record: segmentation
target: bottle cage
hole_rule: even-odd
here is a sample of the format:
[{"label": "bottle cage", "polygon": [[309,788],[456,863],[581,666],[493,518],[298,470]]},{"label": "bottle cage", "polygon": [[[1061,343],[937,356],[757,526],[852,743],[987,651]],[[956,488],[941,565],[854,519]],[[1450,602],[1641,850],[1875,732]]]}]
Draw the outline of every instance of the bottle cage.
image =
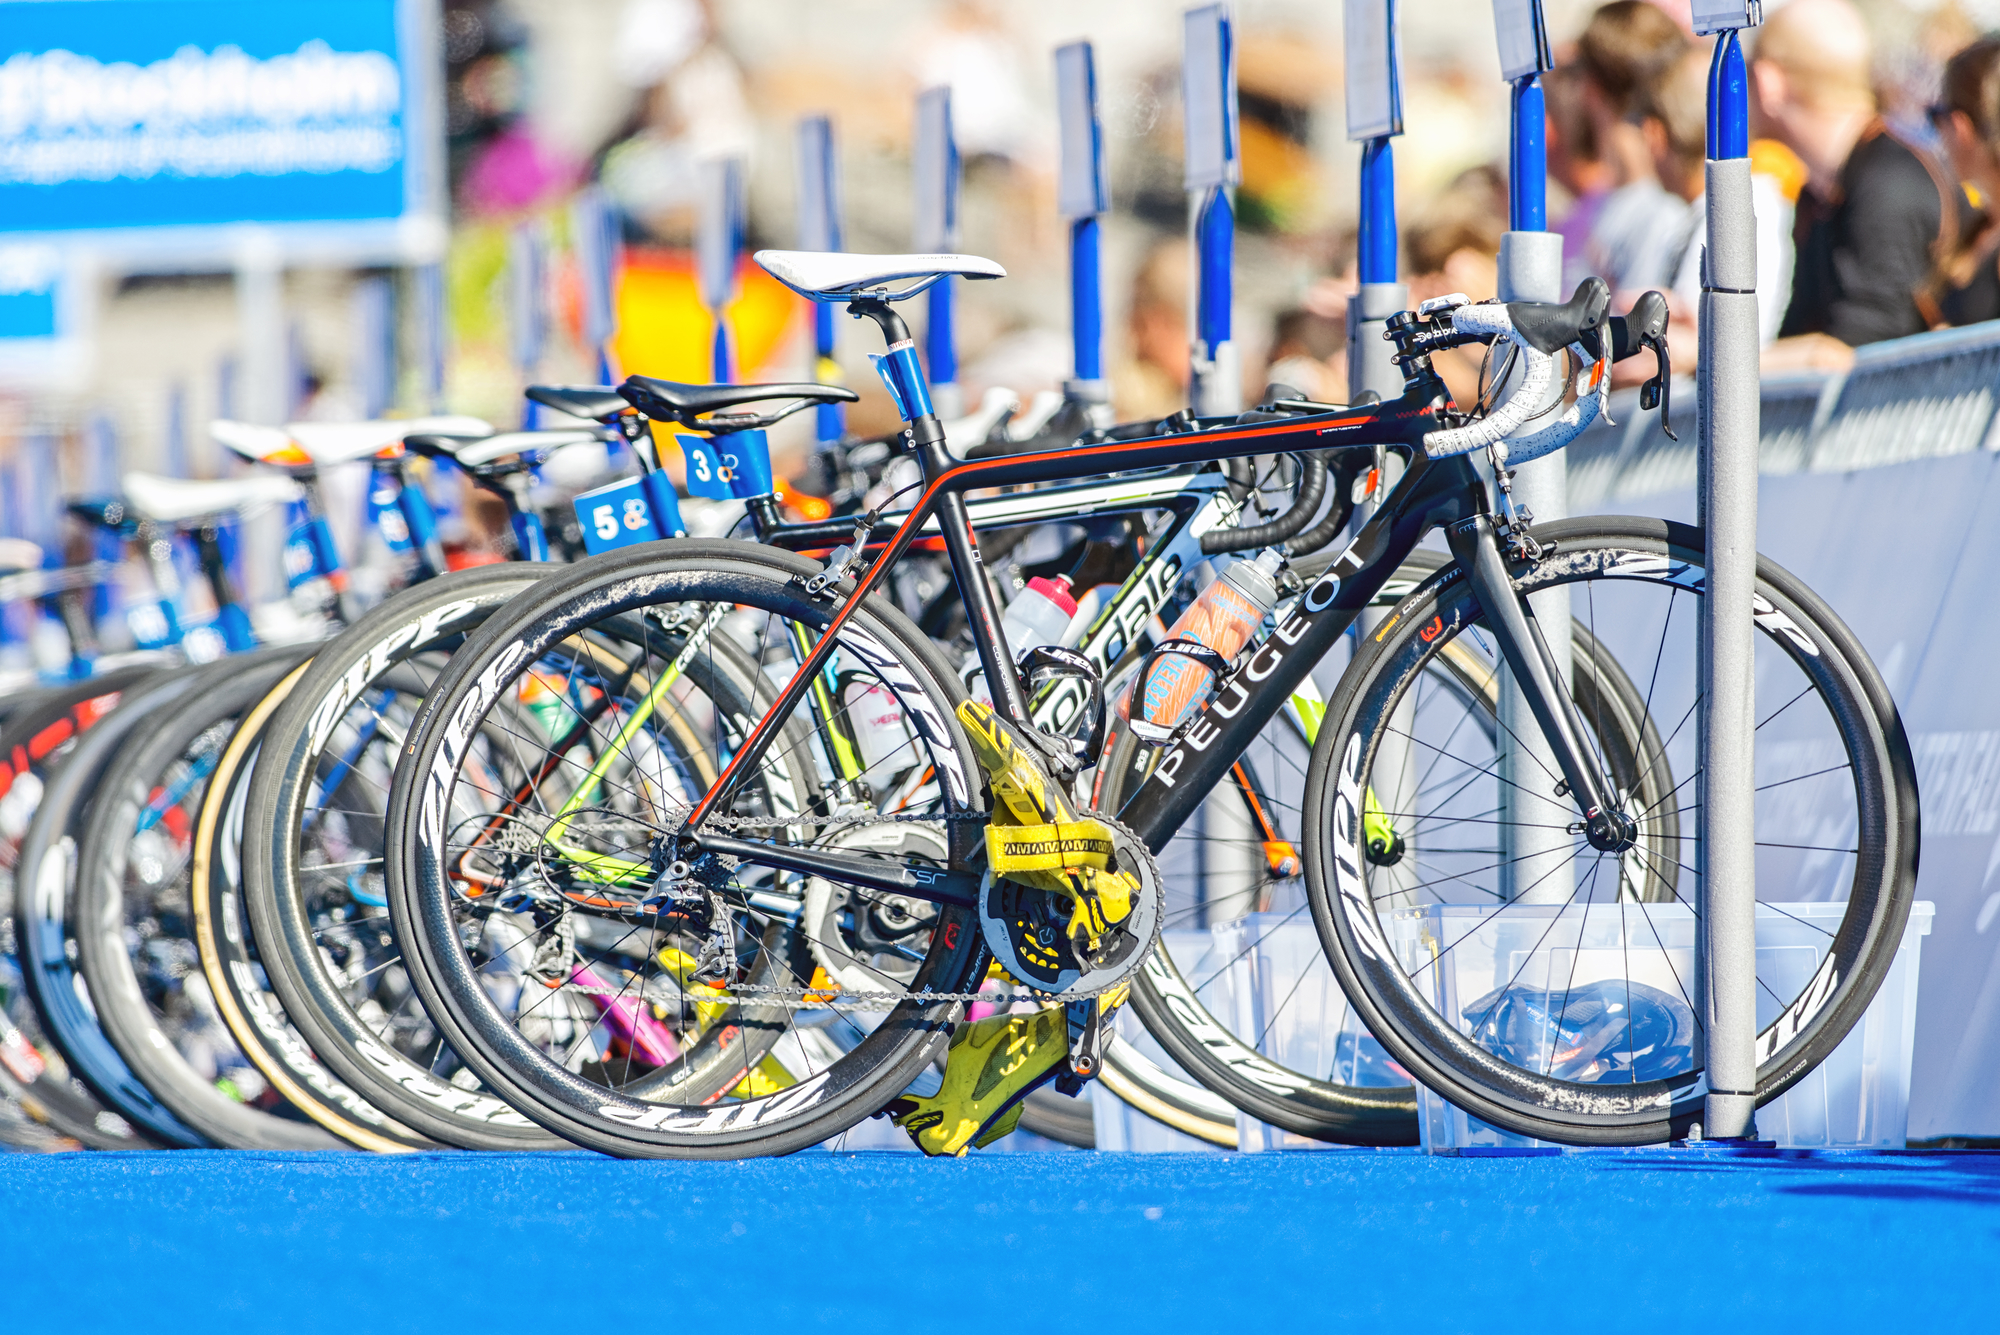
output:
[{"label": "bottle cage", "polygon": [[1020,658],[1020,673],[1031,699],[1048,683],[1065,678],[1074,678],[1083,682],[1086,695],[1085,713],[1090,719],[1089,732],[1083,740],[1036,729],[1059,745],[1067,745],[1084,764],[1089,765],[1102,749],[1106,727],[1106,713],[1098,669],[1086,656],[1074,650],[1055,646],[1039,646],[1028,650]]},{"label": "bottle cage", "polygon": [[[1150,651],[1141,665],[1134,687],[1135,696],[1156,660],[1168,655],[1187,656],[1213,672],[1216,685],[1229,670],[1229,661],[1213,649],[1197,640],[1185,637],[1177,637],[1163,642]],[[1165,746],[1178,741],[1199,716],[1199,708],[1176,726],[1168,728],[1148,722],[1141,717],[1136,702],[1127,722],[1133,735],[1141,744],[1153,747]]]}]

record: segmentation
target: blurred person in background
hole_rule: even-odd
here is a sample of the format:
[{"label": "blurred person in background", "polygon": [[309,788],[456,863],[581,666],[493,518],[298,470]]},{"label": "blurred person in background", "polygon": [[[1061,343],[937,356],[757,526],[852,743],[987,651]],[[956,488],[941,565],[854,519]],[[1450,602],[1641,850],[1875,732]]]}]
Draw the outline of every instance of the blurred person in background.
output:
[{"label": "blurred person in background", "polygon": [[1547,174],[1570,198],[1553,230],[1563,237],[1564,271],[1563,291],[1568,292],[1590,272],[1585,256],[1586,245],[1601,208],[1616,183],[1614,171],[1601,155],[1590,112],[1586,104],[1583,71],[1573,62],[1549,71],[1543,78],[1546,119],[1545,139]]},{"label": "blurred person in background", "polygon": [[1134,277],[1128,317],[1129,354],[1114,364],[1111,378],[1114,409],[1120,422],[1161,418],[1187,406],[1190,377],[1189,321],[1190,282],[1188,244],[1180,237],[1157,241],[1146,254]]},{"label": "blurred person in background", "polygon": [[1871,43],[1864,21],[1849,0],[1794,0],[1768,20],[1759,32],[1751,64],[1753,128],[1791,148],[1808,170],[1794,225],[1795,263],[1791,297],[1778,342],[1765,355],[1766,370],[1850,365],[1853,347],[1921,331],[1928,326],[1917,297],[1929,278],[1935,254],[1955,245],[1958,224],[1957,193],[1929,158],[1896,136],[1878,115],[1870,80]]},{"label": "blurred person in background", "polygon": [[1583,99],[1599,158],[1612,183],[1593,217],[1583,249],[1583,272],[1601,277],[1616,291],[1665,286],[1671,279],[1670,263],[1685,222],[1686,202],[1663,188],[1637,117],[1647,89],[1692,46],[1680,25],[1661,8],[1644,0],[1616,0],[1597,9],[1577,42],[1575,62],[1583,77]]},{"label": "blurred person in background", "polygon": [[1346,365],[1346,320],[1300,306],[1280,312],[1274,321],[1266,384],[1286,386],[1300,397],[1319,403],[1345,403],[1348,399]]},{"label": "blurred person in background", "polygon": [[[1640,99],[1640,128],[1662,187],[1684,205],[1684,215],[1661,269],[1666,281],[1655,284],[1668,294],[1671,317],[1669,344],[1674,365],[1690,368],[1696,363],[1702,254],[1706,241],[1706,117],[1710,51],[1692,46],[1648,84]],[[1760,341],[1767,346],[1775,340],[1789,304],[1793,256],[1790,236],[1793,210],[1781,178],[1762,170],[1753,152],[1752,195],[1757,231],[1757,283]],[[1641,380],[1652,374],[1651,363],[1637,358],[1621,367],[1620,380]],[[1635,286],[1614,293],[1614,309],[1626,309],[1644,288]]]},{"label": "blurred person in background", "polygon": [[1973,213],[1960,233],[1957,245],[1940,254],[1930,280],[1919,296],[1919,307],[1932,327],[1967,324],[2000,318],[2000,173],[2000,38],[1985,38],[1956,53],[1944,67],[1940,99],[1928,111],[1942,147]]},{"label": "blurred person in background", "polygon": [[[1496,210],[1491,191],[1492,173],[1476,167],[1459,178],[1404,231],[1403,244],[1411,307],[1438,296],[1459,292],[1475,303],[1497,296],[1499,242],[1508,222],[1504,201]],[[1477,344],[1432,355],[1433,364],[1458,404],[1471,404],[1478,394],[1482,361],[1488,349]]]},{"label": "blurred person in background", "polygon": [[625,130],[601,156],[601,185],[620,210],[658,240],[682,246],[691,243],[701,177],[698,164],[705,159],[753,153],[757,131],[741,66],[716,38],[713,19],[704,0],[627,0],[611,67],[619,80],[637,91],[638,105]]}]

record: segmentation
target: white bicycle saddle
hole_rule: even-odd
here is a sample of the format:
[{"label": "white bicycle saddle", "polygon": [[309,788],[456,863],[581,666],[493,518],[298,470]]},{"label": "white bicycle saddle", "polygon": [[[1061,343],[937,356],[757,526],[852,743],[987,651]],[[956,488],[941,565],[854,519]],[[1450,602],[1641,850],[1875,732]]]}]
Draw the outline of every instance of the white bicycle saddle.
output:
[{"label": "white bicycle saddle", "polygon": [[[806,298],[824,302],[844,301],[868,293],[894,300],[916,295],[948,275],[976,279],[1005,278],[1006,270],[996,262],[976,256],[950,254],[867,255],[832,252],[765,250],[755,253],[755,261],[780,282]],[[883,291],[891,282],[911,281],[913,285],[893,292]]]},{"label": "white bicycle saddle", "polygon": [[279,428],[219,419],[211,421],[211,434],[218,442],[247,459],[284,466],[331,465],[367,458],[413,434],[423,433],[483,438],[493,434],[493,426],[479,418],[446,415],[410,419],[357,422],[295,422]]},{"label": "white bicycle saddle", "polygon": [[479,467],[514,454],[531,453],[546,455],[564,447],[602,441],[602,433],[592,429],[556,429],[505,432],[479,438],[449,438],[440,433],[432,442],[447,452],[459,463],[468,467]]},{"label": "white bicycle saddle", "polygon": [[209,516],[246,513],[269,505],[291,502],[303,495],[300,486],[289,477],[272,474],[208,481],[191,481],[135,471],[126,473],[122,480],[124,501],[138,517],[160,523],[177,524]]}]

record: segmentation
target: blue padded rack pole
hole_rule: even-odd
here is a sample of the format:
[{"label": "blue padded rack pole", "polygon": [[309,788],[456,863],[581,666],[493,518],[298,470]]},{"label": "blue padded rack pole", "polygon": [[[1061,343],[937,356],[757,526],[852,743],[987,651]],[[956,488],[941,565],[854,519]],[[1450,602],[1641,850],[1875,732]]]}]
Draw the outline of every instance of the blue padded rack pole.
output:
[{"label": "blue padded rack pole", "polygon": [[1540,74],[1530,74],[1513,81],[1511,89],[1511,117],[1509,192],[1511,232],[1544,232],[1546,225],[1546,113]]},{"label": "blue padded rack pole", "polygon": [[1697,31],[1718,33],[1709,83],[1706,178],[1707,243],[1704,254],[1697,377],[1700,518],[1706,532],[1706,583],[1698,658],[1701,836],[1697,846],[1701,915],[1696,968],[1707,1084],[1702,1131],[1712,1141],[1754,1137],[1757,1024],[1754,625],[1760,408],[1756,234],[1749,155],[1747,78],[1737,30],[1759,22],[1758,5],[1703,0],[1694,7]]},{"label": "blue padded rack pole", "polygon": [[[924,90],[917,99],[914,168],[915,193],[914,238],[917,251],[926,253],[950,253],[956,250],[961,166],[952,124],[951,91],[947,86]],[[963,415],[964,405],[958,384],[954,321],[955,280],[947,276],[931,287],[927,295],[925,358],[936,415],[946,421]]]},{"label": "blue padded rack pole", "polygon": [[620,242],[616,215],[600,187],[592,186],[580,191],[570,207],[570,222],[573,252],[578,266],[582,292],[583,340],[595,353],[599,385],[614,383],[608,348],[617,328],[616,288],[620,257]]},{"label": "blue padded rack pole", "polygon": [[1193,280],[1190,405],[1199,416],[1230,415],[1242,408],[1241,366],[1232,333],[1234,218],[1231,191],[1241,181],[1235,52],[1229,6],[1212,4],[1185,12],[1182,77],[1185,143],[1184,187],[1189,195]]},{"label": "blue padded rack pole", "polygon": [[1066,399],[1083,405],[1093,425],[1111,424],[1111,407],[1104,372],[1104,336],[1100,217],[1110,206],[1108,172],[1098,101],[1093,48],[1089,42],[1076,42],[1056,50],[1060,150],[1058,192],[1058,210],[1070,223],[1071,294],[1073,378],[1064,385]]},{"label": "blue padded rack pole", "polygon": [[[824,115],[802,118],[797,129],[797,155],[799,175],[799,247],[805,251],[836,252],[842,249],[837,162],[830,118]],[[822,383],[841,384],[841,371],[835,356],[835,305],[817,302],[813,304],[815,349],[815,378]],[[822,404],[815,407],[816,437],[823,447],[837,444],[844,434],[844,410],[839,404]]]},{"label": "blue padded rack pole", "polygon": [[[1509,231],[1503,235],[1498,263],[1498,293],[1505,300],[1556,301],[1562,300],[1563,243],[1560,234],[1546,231],[1546,126],[1541,74],[1554,65],[1538,0],[1495,0],[1494,11],[1502,77],[1508,83],[1510,106]],[[1574,844],[1565,827],[1576,817],[1569,806],[1555,799],[1542,775],[1557,763],[1520,690],[1503,668],[1498,694],[1502,820],[1499,877],[1502,896],[1518,902],[1559,905],[1570,902],[1575,889]],[[1514,501],[1540,523],[1567,517],[1567,461],[1562,453],[1513,468]],[[1569,625],[1570,603],[1567,588],[1558,587],[1535,593],[1532,604],[1543,625]],[[1552,636],[1549,653],[1565,681],[1571,674],[1571,647],[1566,636]],[[1549,402],[1561,395],[1560,386],[1551,386]]]},{"label": "blue padded rack pole", "polygon": [[713,381],[723,383],[735,380],[734,349],[728,311],[737,294],[737,269],[744,243],[745,221],[745,176],[742,158],[726,157],[701,163],[701,210],[697,225],[696,248],[702,300],[714,320],[711,373]]},{"label": "blue padded rack pole", "polygon": [[1397,280],[1397,226],[1392,139],[1402,133],[1399,60],[1396,48],[1396,12],[1393,0],[1347,0],[1344,11],[1347,137],[1361,145],[1358,263],[1359,291],[1348,300],[1349,398],[1372,392],[1387,400],[1400,396],[1404,379],[1392,359],[1394,348],[1382,337],[1388,319],[1407,307],[1408,289]]},{"label": "blue padded rack pole", "polygon": [[1357,267],[1359,282],[1364,285],[1395,283],[1397,274],[1397,219],[1395,197],[1393,148],[1390,136],[1378,136],[1367,141],[1362,151],[1359,188],[1360,208],[1357,243]]}]

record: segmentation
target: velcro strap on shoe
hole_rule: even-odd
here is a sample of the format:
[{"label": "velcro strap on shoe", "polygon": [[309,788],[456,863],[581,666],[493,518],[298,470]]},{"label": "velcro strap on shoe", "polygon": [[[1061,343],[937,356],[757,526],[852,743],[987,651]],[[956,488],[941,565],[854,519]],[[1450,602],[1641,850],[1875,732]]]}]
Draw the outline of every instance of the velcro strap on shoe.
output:
[{"label": "velcro strap on shoe", "polygon": [[1110,863],[1114,845],[1105,825],[1092,819],[1016,826],[987,825],[986,838],[989,864],[995,874],[1004,876],[1012,872],[1105,869]]}]

